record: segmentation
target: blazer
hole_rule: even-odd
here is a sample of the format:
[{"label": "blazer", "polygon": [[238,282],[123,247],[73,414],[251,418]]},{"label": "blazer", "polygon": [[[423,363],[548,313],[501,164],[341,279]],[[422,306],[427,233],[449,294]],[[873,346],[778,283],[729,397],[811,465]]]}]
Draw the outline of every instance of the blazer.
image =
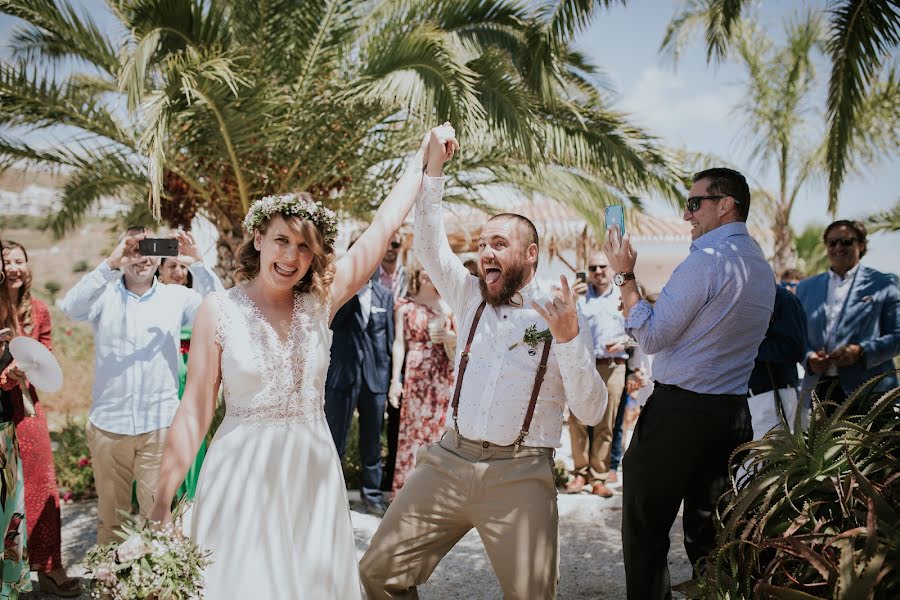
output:
[{"label": "blazer", "polygon": [[333,336],[331,350],[331,359],[326,380],[326,390],[354,388],[359,383],[366,385],[371,393],[386,394],[390,385],[392,347],[394,336],[394,300],[391,291],[373,280],[371,297],[372,303],[368,323],[364,323],[358,295],[354,295],[337,311],[331,325]]},{"label": "blazer", "polygon": [[[848,395],[869,378],[884,373],[889,373],[874,390],[883,391],[899,385],[894,371],[893,358],[900,353],[900,290],[896,276],[860,265],[847,296],[845,304],[838,318],[835,335],[835,347],[851,343],[859,344],[863,351],[862,360],[851,366],[838,368],[838,376],[843,389]],[[799,282],[797,295],[806,313],[807,319],[807,354],[825,348],[826,317],[825,313],[829,274],[826,272]],[[807,360],[803,359],[808,372],[803,383],[804,390],[811,390],[819,376],[809,371]]]}]

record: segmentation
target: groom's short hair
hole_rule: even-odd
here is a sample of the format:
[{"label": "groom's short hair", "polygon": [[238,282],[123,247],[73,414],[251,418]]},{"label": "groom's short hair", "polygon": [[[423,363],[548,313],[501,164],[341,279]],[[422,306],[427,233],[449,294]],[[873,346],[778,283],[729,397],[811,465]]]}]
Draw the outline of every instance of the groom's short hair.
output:
[{"label": "groom's short hair", "polygon": [[[500,220],[506,220],[513,221],[515,225],[515,229],[519,239],[525,248],[534,243],[538,248],[538,257],[539,255],[539,242],[537,229],[532,221],[526,217],[515,213],[500,213],[490,218],[489,221]],[[536,257],[534,265],[535,273],[538,266],[538,259]]]}]

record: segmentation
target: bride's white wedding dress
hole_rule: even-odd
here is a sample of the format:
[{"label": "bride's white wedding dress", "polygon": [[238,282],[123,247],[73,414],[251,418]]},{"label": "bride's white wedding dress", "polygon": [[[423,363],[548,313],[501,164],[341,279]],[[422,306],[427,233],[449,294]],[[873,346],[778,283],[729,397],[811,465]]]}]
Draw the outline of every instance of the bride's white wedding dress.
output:
[{"label": "bride's white wedding dress", "polygon": [[296,294],[289,339],[284,343],[239,285],[214,295],[218,310],[217,341],[222,349],[221,367],[227,413],[210,446],[200,474],[191,523],[191,536],[200,547],[211,552],[212,563],[204,573],[207,600],[239,599],[326,599],[351,600],[360,598],[358,564],[341,467],[324,415],[324,387],[329,358],[327,304],[308,294]]}]

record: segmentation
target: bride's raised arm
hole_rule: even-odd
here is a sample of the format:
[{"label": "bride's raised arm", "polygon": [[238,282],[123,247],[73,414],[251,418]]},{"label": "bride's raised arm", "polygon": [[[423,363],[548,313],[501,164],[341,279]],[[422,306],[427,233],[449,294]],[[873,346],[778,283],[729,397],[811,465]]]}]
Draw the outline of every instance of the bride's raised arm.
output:
[{"label": "bride's raised arm", "polygon": [[402,224],[420,191],[422,180],[422,164],[426,164],[425,171],[430,177],[441,177],[443,164],[451,158],[458,147],[454,129],[448,122],[431,130],[425,137],[417,153],[409,162],[401,177],[376,212],[370,225],[349,250],[336,264],[332,288],[332,303],[330,320],[341,306],[361,288],[372,275],[382,258],[389,239]]}]

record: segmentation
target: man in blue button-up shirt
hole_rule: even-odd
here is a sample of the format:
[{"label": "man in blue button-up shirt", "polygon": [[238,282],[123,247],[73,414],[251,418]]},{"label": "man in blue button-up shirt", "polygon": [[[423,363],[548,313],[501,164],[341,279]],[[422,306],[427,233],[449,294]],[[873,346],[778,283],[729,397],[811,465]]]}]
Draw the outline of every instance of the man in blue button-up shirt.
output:
[{"label": "man in blue button-up shirt", "polygon": [[623,542],[628,597],[642,599],[671,598],[667,558],[669,531],[683,500],[684,548],[695,567],[714,547],[714,525],[711,517],[717,498],[725,491],[728,479],[728,457],[736,447],[752,438],[751,421],[746,399],[749,377],[773,310],[775,291],[774,275],[757,243],[750,237],[746,225],[750,204],[749,188],[743,176],[734,170],[717,168],[695,174],[683,218],[692,224],[692,242],[689,256],[676,268],[653,307],[641,298],[633,273],[636,255],[627,237],[620,241],[617,230],[609,231],[605,250],[620,286],[625,314],[625,328],[645,352],[655,355],[653,365],[654,391],[642,411],[624,461]]},{"label": "man in blue button-up shirt", "polygon": [[161,258],[140,256],[137,242],[146,236],[142,228],[130,228],[110,256],[85,276],[64,297],[61,306],[64,313],[75,320],[91,322],[94,335],[95,361],[95,381],[87,432],[98,497],[98,544],[105,544],[116,540],[114,533],[121,523],[120,511],[131,512],[132,481],[137,481],[137,495],[142,515],[148,513],[152,505],[166,433],[178,406],[178,358],[181,328],[192,324],[203,295],[223,287],[215,274],[202,264],[199,251],[189,234],[177,232],[182,254],[195,259],[189,268],[194,288],[160,283],[154,276]]}]

